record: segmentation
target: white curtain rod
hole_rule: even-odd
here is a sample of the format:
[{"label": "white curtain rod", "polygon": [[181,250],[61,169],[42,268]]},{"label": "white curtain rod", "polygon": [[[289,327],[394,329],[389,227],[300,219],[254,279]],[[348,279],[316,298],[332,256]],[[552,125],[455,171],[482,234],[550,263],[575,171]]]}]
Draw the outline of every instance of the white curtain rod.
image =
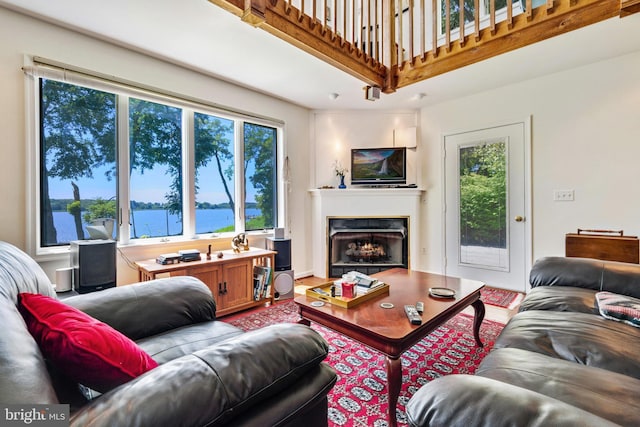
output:
[{"label": "white curtain rod", "polygon": [[264,124],[275,126],[284,126],[284,121],[248,112],[200,99],[190,97],[151,87],[147,87],[138,83],[80,68],[59,63],[55,61],[39,57],[32,57],[33,65],[26,65],[21,68],[25,74],[38,78],[45,78],[90,87],[101,91],[130,95],[137,95],[162,102],[168,102],[195,109],[206,107],[243,119],[249,118],[260,121]]}]

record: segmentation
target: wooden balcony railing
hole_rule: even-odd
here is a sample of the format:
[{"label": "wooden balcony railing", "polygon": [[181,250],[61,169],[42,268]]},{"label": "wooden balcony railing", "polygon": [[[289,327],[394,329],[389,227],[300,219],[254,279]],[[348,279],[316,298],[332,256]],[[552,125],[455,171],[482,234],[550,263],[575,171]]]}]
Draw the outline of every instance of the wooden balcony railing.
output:
[{"label": "wooden balcony railing", "polygon": [[358,78],[368,85],[379,87],[386,93],[394,92],[398,88],[573,30],[616,16],[622,17],[640,11],[640,0],[208,0],[213,3],[235,14],[245,21],[269,32]]}]

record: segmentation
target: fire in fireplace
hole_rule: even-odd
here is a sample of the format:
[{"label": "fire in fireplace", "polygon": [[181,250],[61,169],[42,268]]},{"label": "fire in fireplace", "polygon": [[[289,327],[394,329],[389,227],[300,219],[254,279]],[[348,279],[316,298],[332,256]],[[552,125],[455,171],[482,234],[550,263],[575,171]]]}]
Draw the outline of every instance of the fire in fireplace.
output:
[{"label": "fire in fireplace", "polygon": [[328,270],[331,277],[339,277],[350,271],[359,271],[365,274],[371,274],[395,267],[401,267],[408,268],[408,217],[388,218],[330,218],[328,220]]}]

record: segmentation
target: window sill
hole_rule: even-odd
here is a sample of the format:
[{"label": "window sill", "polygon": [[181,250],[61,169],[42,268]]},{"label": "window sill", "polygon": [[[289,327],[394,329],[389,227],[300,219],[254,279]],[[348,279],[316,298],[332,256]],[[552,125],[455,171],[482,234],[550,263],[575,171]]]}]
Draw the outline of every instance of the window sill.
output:
[{"label": "window sill", "polygon": [[[188,245],[197,245],[198,242],[219,242],[221,245],[225,245],[225,249],[229,249],[231,240],[239,233],[232,232],[230,233],[211,233],[203,234],[190,238],[179,236],[163,238],[134,239],[125,244],[118,242],[117,249],[123,251],[128,254],[138,254],[142,255],[152,250],[154,254],[188,248]],[[67,245],[47,248],[40,248],[34,257],[37,262],[46,261],[60,261],[69,257],[71,248]],[[274,236],[273,229],[261,231],[251,231],[246,233],[251,242],[251,238],[265,238]],[[228,247],[226,247],[228,241],[229,243]]]}]

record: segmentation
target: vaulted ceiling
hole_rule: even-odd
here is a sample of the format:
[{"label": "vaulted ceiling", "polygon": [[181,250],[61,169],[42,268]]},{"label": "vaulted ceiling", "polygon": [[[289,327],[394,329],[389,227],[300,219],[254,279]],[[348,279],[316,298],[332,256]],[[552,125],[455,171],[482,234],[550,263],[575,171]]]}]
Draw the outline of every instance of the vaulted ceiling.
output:
[{"label": "vaulted ceiling", "polygon": [[[362,81],[265,32],[241,22],[239,18],[204,0],[113,0],[109,2],[89,0],[0,0],[0,5],[131,49],[142,53],[178,64],[221,79],[313,109],[411,109],[572,68],[640,50],[640,13],[622,19],[614,18],[425,80],[400,89],[392,94],[385,94],[375,102],[364,100]],[[336,99],[330,94],[339,94]]]}]

